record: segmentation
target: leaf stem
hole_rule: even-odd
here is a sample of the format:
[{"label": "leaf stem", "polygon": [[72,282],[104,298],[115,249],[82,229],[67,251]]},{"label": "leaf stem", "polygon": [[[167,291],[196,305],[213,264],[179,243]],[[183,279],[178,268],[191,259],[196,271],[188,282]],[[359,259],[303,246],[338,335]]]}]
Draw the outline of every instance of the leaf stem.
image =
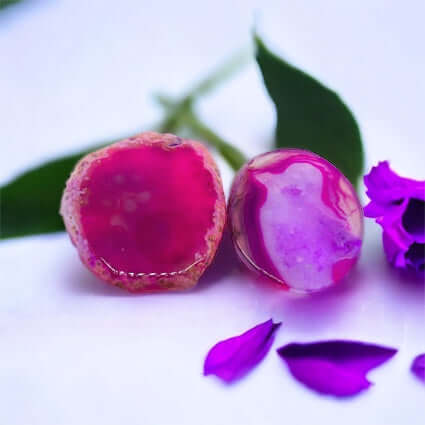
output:
[{"label": "leaf stem", "polygon": [[247,50],[242,50],[216,69],[213,73],[202,80],[196,85],[184,96],[178,101],[174,101],[168,97],[160,94],[154,95],[157,100],[168,112],[166,116],[159,126],[159,131],[165,133],[176,133],[181,127],[186,126],[195,134],[215,148],[224,158],[233,170],[237,171],[246,161],[245,156],[236,148],[218,135],[198,118],[193,109],[194,102],[209,92],[225,80],[233,76],[243,68],[249,61],[251,57],[251,53]]},{"label": "leaf stem", "polygon": [[247,160],[243,153],[231,144],[218,135],[198,118],[191,108],[190,108],[184,116],[183,121],[189,128],[195,134],[207,142],[217,150],[234,171],[238,171]]},{"label": "leaf stem", "polygon": [[250,49],[242,49],[232,56],[225,62],[219,66],[208,76],[195,85],[188,93],[183,100],[188,98],[197,99],[201,96],[207,94],[226,80],[233,77],[237,73],[252,60],[252,54]]},{"label": "leaf stem", "polygon": [[[183,127],[187,127],[195,136],[199,137],[217,150],[234,171],[238,171],[246,161],[246,158],[240,150],[239,150],[230,143],[226,141],[203,122],[200,119],[193,110],[192,102],[188,102],[184,105],[179,105],[178,114],[169,114],[173,121],[169,120],[165,121],[160,129],[161,132],[170,132],[170,128],[176,129]],[[171,109],[175,107],[173,101],[166,96],[162,95],[157,95],[156,97],[158,102],[165,108]]]}]

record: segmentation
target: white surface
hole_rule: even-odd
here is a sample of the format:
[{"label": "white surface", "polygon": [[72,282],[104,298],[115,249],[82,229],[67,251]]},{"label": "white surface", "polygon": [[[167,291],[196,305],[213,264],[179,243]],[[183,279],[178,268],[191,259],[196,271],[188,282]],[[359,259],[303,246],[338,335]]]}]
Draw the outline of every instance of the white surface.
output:
[{"label": "white surface", "polygon": [[[309,298],[294,298],[262,286],[238,271],[230,253],[222,252],[195,290],[184,294],[132,296],[98,282],[80,264],[65,234],[27,238],[0,243],[1,288],[0,307],[0,423],[5,425],[116,424],[170,425],[189,424],[337,424],[423,424],[425,388],[409,374],[410,362],[415,354],[425,351],[423,285],[404,280],[386,265],[381,251],[380,230],[368,220],[363,257],[353,276],[337,289]],[[395,169],[410,176],[424,178],[424,88],[425,62],[423,54],[423,3],[378,1],[262,2],[261,8],[252,1],[176,2],[108,1],[38,1],[0,12],[0,126],[1,134],[0,183],[39,161],[103,140],[108,140],[146,128],[161,116],[149,95],[158,90],[177,95],[239,47],[247,45],[255,11],[260,30],[278,51],[340,92],[357,115],[366,143],[368,166],[382,159],[390,159]],[[316,395],[293,380],[273,349],[260,366],[238,384],[226,387],[215,379],[201,377],[203,357],[216,341],[239,333],[270,317],[284,322],[273,348],[292,341],[308,341],[334,337],[359,339],[398,347],[398,356],[368,376],[377,384],[369,391],[345,402]],[[254,65],[201,104],[202,115],[211,125],[251,155],[267,149],[274,123],[273,108],[265,93]],[[233,174],[219,161],[227,189]]]}]

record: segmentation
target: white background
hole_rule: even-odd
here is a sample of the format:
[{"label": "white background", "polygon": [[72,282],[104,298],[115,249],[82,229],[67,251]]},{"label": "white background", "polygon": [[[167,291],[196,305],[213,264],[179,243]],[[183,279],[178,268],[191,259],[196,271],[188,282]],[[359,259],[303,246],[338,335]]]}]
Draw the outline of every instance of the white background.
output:
[{"label": "white background", "polygon": [[[401,276],[385,265],[378,226],[368,219],[362,259],[352,276],[336,289],[308,298],[295,298],[263,286],[240,272],[227,243],[196,289],[188,293],[135,296],[102,284],[83,268],[65,234],[17,239],[0,243],[1,294],[0,299],[0,423],[4,425],[120,424],[166,425],[193,424],[220,425],[336,423],[386,425],[424,423],[425,389],[408,371],[413,356],[425,350],[424,284]],[[48,158],[149,128],[162,114],[151,98],[154,91],[179,95],[237,49],[249,45],[253,22],[274,49],[339,92],[351,107],[359,121],[366,146],[368,167],[386,158],[400,174],[425,179],[424,112],[425,108],[424,7],[421,1],[278,1],[274,2],[234,1],[38,1],[28,1],[0,13],[0,184],[17,173]],[[321,340],[327,338],[350,338],[385,344],[399,348],[398,356],[368,375],[376,385],[362,395],[343,401],[315,394],[293,380],[273,349],[288,342]],[[204,120],[251,156],[269,148],[274,126],[274,110],[264,90],[255,63],[198,106]],[[204,355],[216,341],[239,333],[270,317],[284,322],[271,353],[250,375],[235,385],[225,386],[213,377],[201,377]],[[226,190],[231,182],[231,170],[219,159]]]}]

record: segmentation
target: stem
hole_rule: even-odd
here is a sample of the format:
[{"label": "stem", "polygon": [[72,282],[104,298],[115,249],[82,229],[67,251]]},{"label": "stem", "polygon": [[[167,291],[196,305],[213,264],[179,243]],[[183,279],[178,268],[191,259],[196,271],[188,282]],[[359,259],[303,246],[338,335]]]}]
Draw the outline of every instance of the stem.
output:
[{"label": "stem", "polygon": [[[162,124],[171,125],[177,124],[177,127],[186,126],[195,135],[202,139],[218,151],[234,171],[238,171],[246,161],[246,158],[241,151],[215,133],[213,130],[200,120],[193,110],[191,102],[187,102],[184,106],[179,108],[179,115],[172,118],[177,118],[177,121],[171,122],[165,122]],[[169,109],[174,107],[173,101],[167,97],[159,94],[157,97],[158,102],[165,108]]]},{"label": "stem", "polygon": [[231,56],[231,57],[208,76],[202,80],[189,91],[185,98],[198,98],[208,93],[218,85],[222,83],[227,79],[232,77],[251,61],[252,55],[251,51],[248,49],[244,49]]},{"label": "stem", "polygon": [[214,72],[196,85],[184,96],[177,102],[172,100],[166,96],[159,94],[155,96],[157,100],[168,112],[159,127],[159,131],[163,133],[175,133],[183,126],[188,127],[192,132],[215,148],[222,156],[234,171],[239,170],[242,165],[246,162],[245,156],[235,147],[223,139],[197,117],[193,110],[193,102],[209,92],[219,84],[239,71],[249,62],[251,55],[247,50],[243,50],[233,56],[225,63],[217,68]]},{"label": "stem", "polygon": [[186,98],[181,101],[177,103],[170,100],[166,100],[165,96],[156,96],[160,104],[165,107],[168,111],[163,121],[160,123],[158,131],[162,133],[176,133],[181,125],[182,118],[186,111],[192,107],[192,98]]},{"label": "stem", "polygon": [[194,133],[207,142],[217,150],[234,171],[238,171],[246,161],[246,157],[242,153],[242,152],[219,136],[196,116],[192,109],[188,109],[187,113],[184,116],[183,121]]},{"label": "stem", "polygon": [[208,76],[196,85],[184,96],[180,100],[176,102],[171,101],[166,97],[159,95],[155,95],[161,105],[165,106],[170,111],[160,125],[159,130],[165,133],[167,132],[172,133],[176,132],[179,127],[179,121],[187,109],[191,107],[195,100],[209,92],[225,80],[233,76],[243,68],[247,64],[251,58],[250,53],[246,48],[233,55],[230,59],[220,66]]}]

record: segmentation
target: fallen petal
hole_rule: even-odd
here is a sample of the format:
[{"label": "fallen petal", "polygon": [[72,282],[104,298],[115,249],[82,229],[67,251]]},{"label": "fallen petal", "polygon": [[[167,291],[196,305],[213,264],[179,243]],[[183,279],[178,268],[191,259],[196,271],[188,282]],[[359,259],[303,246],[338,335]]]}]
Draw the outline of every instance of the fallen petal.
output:
[{"label": "fallen petal", "polygon": [[209,351],[204,364],[204,375],[214,374],[226,382],[230,382],[240,378],[247,373],[259,363],[265,356],[269,350],[273,342],[275,332],[282,323],[274,323],[271,319],[258,325],[242,334],[225,340],[218,343]]},{"label": "fallen petal", "polygon": [[368,388],[372,383],[365,378],[368,371],[382,364],[396,354],[396,349],[354,341],[334,340],[329,341],[310,343],[292,343],[277,349],[278,354],[287,364],[290,371],[295,378],[310,388],[320,393],[341,397],[354,395]]},{"label": "fallen petal", "polygon": [[415,358],[412,363],[411,370],[414,375],[419,379],[424,382],[425,382],[425,353],[417,356]]}]

